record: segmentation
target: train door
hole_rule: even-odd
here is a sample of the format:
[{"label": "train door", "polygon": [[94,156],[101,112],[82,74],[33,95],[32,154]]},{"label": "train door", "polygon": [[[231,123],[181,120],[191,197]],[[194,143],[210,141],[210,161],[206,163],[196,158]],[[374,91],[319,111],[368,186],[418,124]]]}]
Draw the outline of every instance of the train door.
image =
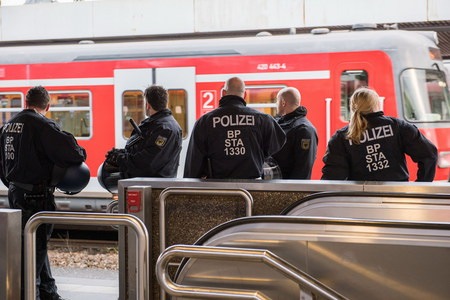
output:
[{"label": "train door", "polygon": [[178,177],[182,177],[184,166],[185,155],[191,131],[195,122],[195,67],[180,67],[178,68],[122,69],[114,71],[115,83],[115,147],[123,148],[133,129],[129,120],[132,119],[138,124],[145,118],[145,102],[143,93],[146,87],[152,84],[156,84],[164,86],[168,90],[169,96],[169,107],[183,131],[183,142]]},{"label": "train door", "polygon": [[379,51],[368,51],[366,52],[361,52],[343,53],[335,54],[332,59],[332,77],[334,80],[334,96],[330,106],[330,133],[331,135],[338,129],[348,124],[350,117],[350,97],[357,88],[362,87],[367,87],[375,89],[380,97],[380,109],[384,111],[386,115],[390,115],[395,117],[398,115],[394,87],[395,78],[393,77],[392,62],[390,58],[386,53]]},{"label": "train door", "polygon": [[[350,97],[357,88],[362,87],[374,87],[375,79],[374,71],[372,65],[366,62],[341,62],[333,69],[334,87],[334,96],[327,104],[327,141],[339,129],[347,125],[350,118]],[[379,104],[383,107],[383,102]]]},{"label": "train door", "polygon": [[130,119],[133,119],[138,125],[145,117],[145,104],[143,96],[144,89],[153,82],[153,70],[150,68],[145,69],[118,69],[114,70],[114,91],[115,105],[114,109],[115,139],[115,148],[125,148],[126,142],[130,135],[132,130]]},{"label": "train door", "polygon": [[179,68],[159,68],[155,69],[154,78],[155,83],[163,86],[168,90],[169,96],[169,106],[175,118],[178,122],[183,131],[183,139],[182,150],[180,158],[180,164],[177,177],[183,177],[185,159],[190,135],[196,119],[195,113],[196,109],[195,97],[196,93],[195,86],[195,67],[181,67]]}]

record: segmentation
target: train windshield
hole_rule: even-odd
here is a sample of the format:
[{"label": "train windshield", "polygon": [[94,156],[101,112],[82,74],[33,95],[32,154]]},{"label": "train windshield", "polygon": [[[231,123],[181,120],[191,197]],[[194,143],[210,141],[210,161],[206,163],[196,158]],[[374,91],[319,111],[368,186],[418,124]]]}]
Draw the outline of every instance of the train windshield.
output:
[{"label": "train windshield", "polygon": [[446,122],[450,121],[450,96],[449,89],[444,72],[436,70],[412,69],[407,69],[401,73],[401,81],[403,104],[404,117],[407,121],[414,122]]}]

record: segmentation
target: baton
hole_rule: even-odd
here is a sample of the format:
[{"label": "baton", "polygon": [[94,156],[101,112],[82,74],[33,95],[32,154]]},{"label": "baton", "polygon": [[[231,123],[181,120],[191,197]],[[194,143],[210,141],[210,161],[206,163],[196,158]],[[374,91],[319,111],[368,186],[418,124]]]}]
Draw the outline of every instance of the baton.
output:
[{"label": "baton", "polygon": [[142,137],[142,133],[140,129],[133,119],[131,118],[130,117],[129,121],[134,129],[138,134],[141,138]]}]

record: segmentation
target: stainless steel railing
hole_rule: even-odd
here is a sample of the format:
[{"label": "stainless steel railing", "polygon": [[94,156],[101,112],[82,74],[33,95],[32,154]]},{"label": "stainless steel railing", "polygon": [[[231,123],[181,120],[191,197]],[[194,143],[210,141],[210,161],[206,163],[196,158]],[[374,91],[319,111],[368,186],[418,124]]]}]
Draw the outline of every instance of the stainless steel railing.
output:
[{"label": "stainless steel railing", "polygon": [[284,275],[294,281],[302,287],[314,293],[327,299],[348,299],[321,283],[312,277],[294,267],[269,251],[265,250],[237,248],[217,247],[176,245],[168,248],[161,254],[156,263],[156,274],[159,284],[170,296],[184,297],[233,299],[270,299],[265,295],[258,291],[204,287],[194,286],[185,286],[179,285],[173,282],[168,273],[169,261],[175,257],[185,257],[207,259],[230,260],[252,262],[258,262],[266,264]]},{"label": "stainless steel railing", "polygon": [[161,253],[166,247],[166,226],[165,207],[167,199],[170,195],[218,195],[237,196],[241,196],[245,200],[246,204],[246,216],[252,216],[253,198],[250,193],[246,190],[242,189],[225,189],[203,188],[186,188],[168,187],[161,192],[159,197],[160,203],[159,215],[160,249]]},{"label": "stainless steel railing", "polygon": [[24,230],[24,257],[25,287],[25,300],[31,300],[35,299],[36,291],[36,258],[35,254],[36,238],[36,230],[42,224],[59,224],[82,225],[122,225],[132,228],[137,237],[136,242],[136,257],[137,277],[136,284],[138,300],[149,299],[151,291],[148,290],[149,284],[149,254],[148,250],[149,240],[148,232],[144,224],[141,220],[134,216],[126,214],[85,213],[47,212],[41,212],[32,216],[27,223]]}]

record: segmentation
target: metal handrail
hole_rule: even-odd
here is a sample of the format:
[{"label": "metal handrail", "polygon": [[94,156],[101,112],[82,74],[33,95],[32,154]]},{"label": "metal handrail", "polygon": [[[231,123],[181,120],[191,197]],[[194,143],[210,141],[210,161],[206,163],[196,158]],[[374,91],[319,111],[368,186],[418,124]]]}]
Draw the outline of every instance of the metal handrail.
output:
[{"label": "metal handrail", "polygon": [[118,212],[118,201],[116,200],[112,200],[107,206],[105,211],[107,212],[105,213],[116,213],[117,210]]},{"label": "metal handrail", "polygon": [[136,256],[137,278],[136,282],[137,294],[137,299],[149,299],[150,293],[148,289],[149,285],[149,260],[148,243],[149,239],[148,232],[143,222],[135,216],[126,214],[85,213],[47,212],[39,212],[32,216],[28,221],[24,229],[24,262],[25,284],[25,299],[30,300],[35,299],[36,291],[36,258],[35,254],[36,238],[36,230],[42,224],[59,224],[82,225],[123,225],[132,228],[137,236],[136,243]]},{"label": "metal handrail", "polygon": [[252,216],[253,198],[247,190],[241,189],[225,189],[203,188],[186,188],[168,187],[161,192],[159,196],[160,200],[159,220],[160,252],[162,252],[166,247],[166,227],[165,210],[165,206],[166,200],[169,195],[202,195],[206,194],[211,195],[220,195],[237,196],[241,196],[246,202],[246,216]]},{"label": "metal handrail", "polygon": [[327,299],[348,299],[309,275],[297,269],[271,252],[267,250],[236,248],[199,246],[174,245],[168,248],[161,254],[156,263],[156,276],[161,287],[172,296],[185,297],[207,298],[238,299],[270,299],[262,293],[257,291],[190,286],[183,286],[173,282],[168,273],[168,269],[170,260],[175,257],[185,257],[206,259],[227,260],[254,262],[260,262],[268,265],[294,281],[301,286]]}]

